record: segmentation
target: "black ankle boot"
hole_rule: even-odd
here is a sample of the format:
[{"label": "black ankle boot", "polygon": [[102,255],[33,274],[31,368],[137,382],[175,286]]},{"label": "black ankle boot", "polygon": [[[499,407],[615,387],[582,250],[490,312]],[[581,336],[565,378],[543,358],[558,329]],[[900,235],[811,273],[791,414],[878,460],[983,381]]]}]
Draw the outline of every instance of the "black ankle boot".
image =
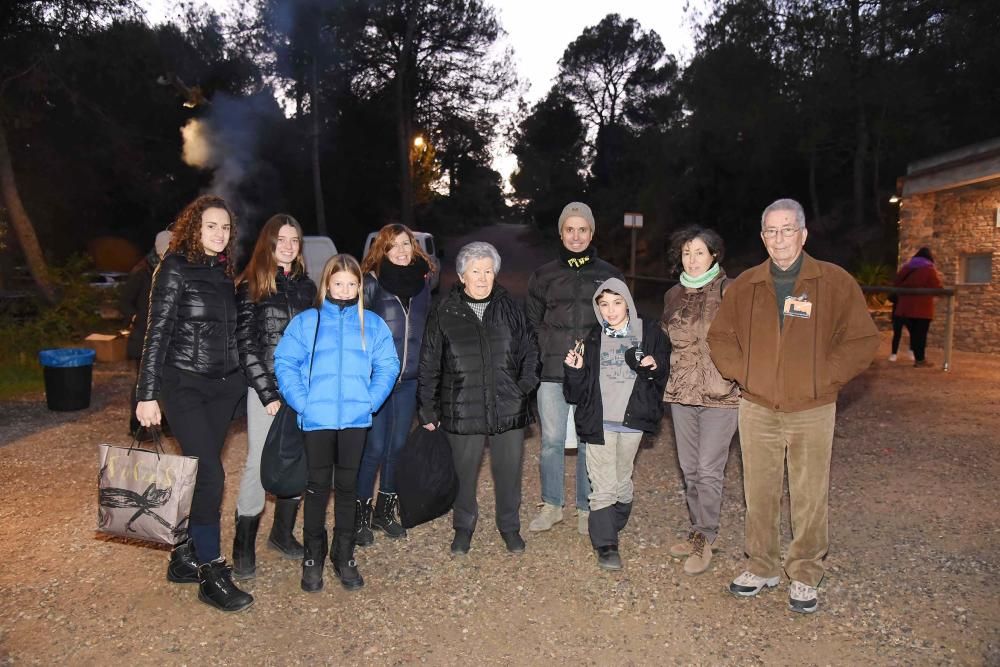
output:
[{"label": "black ankle boot", "polygon": [[233,565],[232,570],[233,579],[242,580],[254,578],[256,562],[255,557],[255,544],[261,516],[259,514],[255,516],[236,516],[235,531],[232,552]]},{"label": "black ankle boot", "polygon": [[304,536],[304,554],[302,564],[302,570],[301,587],[304,592],[317,592],[323,589],[323,568],[325,563],[327,534],[325,532],[317,537]]},{"label": "black ankle boot", "polygon": [[396,509],[398,505],[398,498],[396,493],[388,494],[379,491],[377,497],[376,505],[371,516],[371,527],[374,529],[381,529],[391,538],[398,538],[406,535],[406,531],[399,522],[396,517]]},{"label": "black ankle boot", "polygon": [[200,582],[198,599],[224,612],[238,612],[246,609],[252,605],[254,601],[253,596],[239,589],[233,582],[231,578],[231,568],[227,566],[224,560],[220,560],[200,565],[198,571]]},{"label": "black ankle boot", "polygon": [[167,573],[167,579],[174,583],[199,583],[197,559],[195,553],[193,542],[189,539],[175,546],[171,553]]},{"label": "black ankle boot", "polygon": [[277,498],[275,502],[273,524],[268,540],[268,546],[280,552],[283,558],[292,559],[302,559],[304,554],[303,545],[294,538],[293,532],[300,502],[300,498]]},{"label": "black ankle boot", "polygon": [[374,535],[371,529],[372,508],[370,499],[361,500],[359,498],[356,503],[354,530],[354,541],[357,546],[365,547],[374,543]]},{"label": "black ankle boot", "polygon": [[350,591],[359,589],[364,586],[364,581],[358,569],[354,556],[354,541],[352,533],[342,533],[335,531],[331,551],[331,559],[333,563],[334,572],[345,589]]}]

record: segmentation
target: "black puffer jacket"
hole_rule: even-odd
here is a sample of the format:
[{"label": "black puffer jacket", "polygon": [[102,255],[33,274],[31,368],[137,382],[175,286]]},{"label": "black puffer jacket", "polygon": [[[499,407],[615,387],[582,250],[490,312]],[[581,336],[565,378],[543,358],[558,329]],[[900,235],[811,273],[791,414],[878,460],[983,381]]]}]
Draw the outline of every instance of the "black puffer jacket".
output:
[{"label": "black puffer jacket", "polygon": [[236,324],[236,302],[233,282],[225,273],[223,264],[213,257],[206,257],[204,262],[190,262],[182,254],[170,253],[162,260],[154,273],[150,299],[148,327],[144,344],[137,386],[137,401],[154,400],[159,396],[162,369],[164,365],[210,378],[222,378],[239,369],[235,336]]},{"label": "black puffer jacket", "polygon": [[593,291],[608,278],[614,277],[624,280],[623,274],[615,267],[593,255],[589,262],[578,269],[572,269],[564,261],[558,260],[547,263],[534,272],[529,281],[526,314],[538,337],[542,364],[541,381],[562,383],[565,356],[575,341],[584,337],[593,324]]},{"label": "black puffer jacket", "polygon": [[445,298],[430,310],[421,353],[418,395],[420,424],[437,423],[446,431],[457,434],[495,434],[523,427],[529,422],[528,397],[538,383],[538,352],[535,336],[522,311],[499,285],[494,287],[492,298],[481,322],[462,297],[462,286],[459,282]]},{"label": "black puffer jacket", "polygon": [[393,337],[401,367],[400,380],[412,380],[418,378],[421,345],[431,303],[430,287],[426,286],[409,300],[409,305],[405,308],[400,298],[387,290],[373,273],[364,276],[364,306],[379,315],[389,327]]},{"label": "black puffer jacket", "polygon": [[[604,444],[603,407],[600,384],[601,325],[594,324],[587,336],[584,345],[584,359],[582,368],[578,369],[565,366],[564,395],[568,403],[575,404],[575,425],[579,439],[588,444]],[[627,404],[623,425],[649,433],[658,432],[662,414],[662,395],[669,373],[670,342],[668,338],[663,334],[657,321],[643,321],[643,334],[642,351],[654,357],[657,367],[651,378],[637,377]]]},{"label": "black puffer jacket", "polygon": [[131,324],[127,345],[127,354],[129,359],[137,359],[141,357],[147,324],[149,297],[153,273],[160,259],[154,248],[131,271],[121,291],[119,298],[119,309],[124,319]]},{"label": "black puffer jacket", "polygon": [[249,283],[243,280],[237,288],[237,305],[238,309],[236,337],[240,363],[248,383],[257,393],[263,406],[280,399],[274,369],[274,352],[289,321],[300,312],[315,305],[317,289],[315,283],[304,274],[287,277],[280,269],[275,280],[276,292],[259,302],[252,302],[249,292]]}]

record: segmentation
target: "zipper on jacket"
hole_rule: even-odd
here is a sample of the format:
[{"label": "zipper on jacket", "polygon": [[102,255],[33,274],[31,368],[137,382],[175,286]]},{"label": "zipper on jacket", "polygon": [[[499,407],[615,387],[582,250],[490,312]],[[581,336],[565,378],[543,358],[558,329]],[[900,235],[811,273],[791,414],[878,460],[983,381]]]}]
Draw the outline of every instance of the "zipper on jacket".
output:
[{"label": "zipper on jacket", "polygon": [[401,361],[400,372],[396,384],[397,386],[401,384],[403,375],[405,371],[408,354],[409,322],[409,308],[405,307],[400,298],[396,295],[392,295],[399,303],[404,313],[404,318],[403,357]]},{"label": "zipper on jacket", "polygon": [[[492,368],[492,351],[485,322],[487,311],[494,307],[494,303],[490,303],[484,312],[482,321],[473,314],[477,326],[484,351],[483,359],[484,377],[484,385],[483,390],[487,432],[491,433],[499,432],[498,416],[496,412],[496,396],[494,396],[493,409],[490,409],[489,393],[490,387],[494,387],[494,394],[496,393],[495,386],[496,379]],[[492,416],[493,425],[489,424]]]}]

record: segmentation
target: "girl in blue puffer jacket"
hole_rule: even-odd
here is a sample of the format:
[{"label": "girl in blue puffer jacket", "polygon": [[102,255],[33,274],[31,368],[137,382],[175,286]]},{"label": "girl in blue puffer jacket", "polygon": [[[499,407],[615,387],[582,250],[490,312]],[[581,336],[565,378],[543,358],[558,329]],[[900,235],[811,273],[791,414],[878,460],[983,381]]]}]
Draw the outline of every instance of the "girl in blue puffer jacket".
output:
[{"label": "girl in blue puffer jacket", "polygon": [[275,351],[275,371],[281,396],[299,415],[299,423],[304,433],[308,475],[303,514],[304,555],[301,588],[310,593],[323,588],[322,571],[326,552],[326,510],[333,480],[335,500],[335,522],[330,554],[336,576],[347,590],[359,589],[364,583],[353,556],[353,533],[358,469],[372,417],[392,390],[400,367],[391,332],[383,320],[374,313],[365,311],[360,289],[362,274],[356,258],[342,254],[332,257],[325,265],[319,287],[318,307],[298,314],[289,324]]}]

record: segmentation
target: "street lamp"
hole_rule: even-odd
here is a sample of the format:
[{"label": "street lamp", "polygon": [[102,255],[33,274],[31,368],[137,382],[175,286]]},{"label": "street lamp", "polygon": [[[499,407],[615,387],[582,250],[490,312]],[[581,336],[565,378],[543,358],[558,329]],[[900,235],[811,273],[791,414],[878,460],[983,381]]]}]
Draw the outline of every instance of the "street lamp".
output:
[{"label": "street lamp", "polygon": [[416,135],[413,140],[413,146],[418,149],[422,148],[424,144],[424,138],[420,135]]}]

